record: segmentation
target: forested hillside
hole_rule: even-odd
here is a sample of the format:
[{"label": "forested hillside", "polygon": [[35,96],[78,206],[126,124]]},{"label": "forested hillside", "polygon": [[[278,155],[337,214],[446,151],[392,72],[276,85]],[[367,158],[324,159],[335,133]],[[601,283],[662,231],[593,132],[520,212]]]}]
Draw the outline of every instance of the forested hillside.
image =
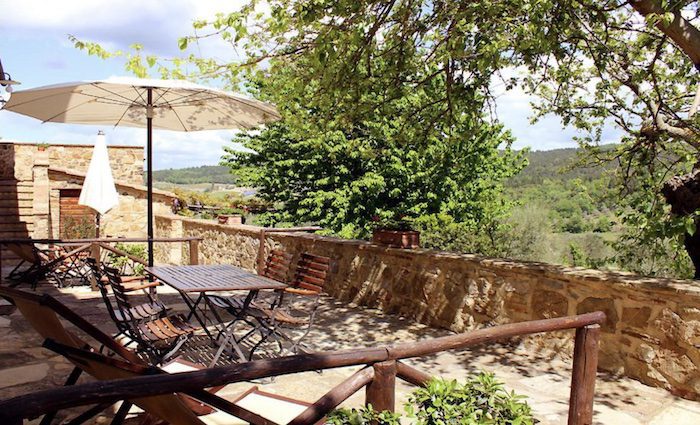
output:
[{"label": "forested hillside", "polygon": [[236,184],[236,178],[231,173],[229,167],[223,166],[201,166],[199,167],[194,167],[178,169],[154,170],[153,177],[156,182],[164,182],[176,184],[218,183],[219,184]]},{"label": "forested hillside", "polygon": [[[615,195],[606,172],[612,167],[581,167],[577,165],[579,149],[569,148],[546,151],[528,152],[528,166],[517,175],[506,182],[506,194],[515,204],[508,220],[510,224],[507,236],[502,234],[501,239],[510,241],[504,249],[489,253],[523,259],[584,266],[603,266],[612,253],[608,243],[616,238]],[[206,191],[216,190],[213,184],[235,184],[237,180],[226,166],[203,166],[199,167],[154,171],[155,182],[172,184],[191,191],[196,184],[212,184]],[[475,249],[472,239],[443,235],[435,241],[426,233],[426,245],[452,250],[469,252]],[[446,232],[450,234],[461,232],[455,228]]]}]

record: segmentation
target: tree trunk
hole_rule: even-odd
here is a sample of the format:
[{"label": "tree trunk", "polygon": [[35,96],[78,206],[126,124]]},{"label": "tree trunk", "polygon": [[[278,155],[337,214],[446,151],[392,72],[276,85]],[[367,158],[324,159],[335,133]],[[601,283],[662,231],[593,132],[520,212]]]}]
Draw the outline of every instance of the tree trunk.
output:
[{"label": "tree trunk", "polygon": [[[686,216],[691,214],[700,209],[700,171],[698,163],[695,168],[691,173],[681,176],[675,176],[665,183],[661,191],[667,202],[671,207],[671,213],[680,216]],[[684,245],[688,254],[692,261],[695,268],[694,279],[700,279],[700,232],[696,231],[693,235],[686,233],[684,239]],[[700,221],[696,220],[696,229],[700,230]]]}]

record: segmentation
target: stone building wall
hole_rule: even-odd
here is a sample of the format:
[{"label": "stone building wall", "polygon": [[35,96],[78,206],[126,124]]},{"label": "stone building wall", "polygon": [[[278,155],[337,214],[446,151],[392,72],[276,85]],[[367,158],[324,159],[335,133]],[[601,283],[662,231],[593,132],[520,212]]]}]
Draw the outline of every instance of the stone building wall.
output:
[{"label": "stone building wall", "polygon": [[[59,238],[60,198],[60,189],[80,189],[92,155],[93,145],[87,145],[22,143],[2,140],[0,144],[0,219],[0,238]],[[109,146],[110,163],[120,197],[120,204],[102,217],[103,235],[142,237],[146,235],[146,190],[143,184],[143,148],[136,146]],[[154,190],[155,213],[167,214],[174,195],[168,192]]]},{"label": "stone building wall", "polygon": [[[147,205],[145,188],[141,188],[117,184],[117,190],[119,194],[119,204],[102,216],[100,221],[102,237],[147,237],[147,231]],[[55,170],[52,166],[49,170],[50,178],[50,224],[51,231],[48,237],[59,238],[60,207],[59,203],[60,189],[81,189],[83,181],[82,177],[68,174]],[[169,214],[172,196],[154,189],[154,214]]]},{"label": "stone building wall", "polygon": [[[561,316],[603,310],[608,318],[602,329],[600,368],[632,377],[647,384],[666,388],[679,396],[700,400],[700,286],[698,282],[645,278],[633,274],[605,272],[538,263],[496,259],[473,255],[421,250],[402,250],[383,247],[361,241],[340,239],[300,233],[271,233],[266,236],[266,253],[273,246],[279,246],[296,255],[305,251],[334,258],[334,266],[327,292],[339,300],[375,307],[425,323],[459,332],[490,325]],[[227,263],[255,270],[261,227],[220,225],[201,220],[157,217],[159,236],[200,236],[204,238],[200,252],[200,260],[207,263]],[[571,351],[572,332],[529,338],[528,343],[566,353]]]},{"label": "stone building wall", "polygon": [[[21,143],[10,141],[0,141],[0,179],[32,180],[32,166],[39,151],[40,143]],[[143,147],[135,146],[108,146],[110,161],[112,167],[114,179],[132,184],[143,184],[143,174],[144,152]],[[49,162],[52,167],[67,168],[77,172],[86,173],[91,158],[93,145],[55,144],[50,144],[44,148]]]}]

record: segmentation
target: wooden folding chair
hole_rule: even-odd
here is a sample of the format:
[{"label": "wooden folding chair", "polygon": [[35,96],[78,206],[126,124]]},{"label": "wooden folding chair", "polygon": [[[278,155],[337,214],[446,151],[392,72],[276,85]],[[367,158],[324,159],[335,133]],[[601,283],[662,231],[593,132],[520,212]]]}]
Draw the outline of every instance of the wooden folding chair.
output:
[{"label": "wooden folding chair", "polygon": [[[128,290],[124,285],[118,270],[104,265],[102,270],[107,278],[112,290],[116,307],[113,311],[114,315],[112,317],[121,333],[127,336],[137,346],[136,351],[147,355],[153,364],[160,364],[176,355],[180,347],[201,328],[189,324],[186,317],[180,314],[163,315],[159,317],[150,319],[143,316],[151,311],[140,311],[139,307],[132,304],[128,294]],[[108,297],[104,301],[109,302]]]},{"label": "wooden folding chair", "polygon": [[[282,340],[286,340],[291,343],[290,351],[295,353],[301,349],[305,351],[302,346],[303,341],[311,330],[319,304],[320,296],[324,286],[330,278],[331,258],[306,253],[302,253],[299,257],[294,272],[294,276],[288,287],[279,292],[279,296],[268,306],[262,306],[259,302],[252,306],[249,314],[257,319],[266,330],[263,337],[255,346],[252,351],[256,350],[264,341],[271,338],[277,340],[280,350],[283,351]],[[295,337],[290,334],[292,329],[301,331],[301,335]]]},{"label": "wooden folding chair", "polygon": [[[41,249],[32,243],[12,243],[6,244],[7,248],[20,258],[21,262],[9,273],[8,278],[18,283],[26,282],[30,283],[34,289],[39,281],[48,277],[52,278],[57,282],[59,286],[64,286],[64,279],[75,275],[76,270],[73,268],[78,267],[81,254],[89,250],[90,244],[81,245],[76,248],[66,252],[61,252],[49,249]],[[27,269],[22,267],[28,265]]]},{"label": "wooden folding chair", "polygon": [[116,336],[124,334],[129,325],[127,322],[132,319],[143,322],[160,318],[166,316],[169,309],[157,296],[157,292],[150,290],[160,285],[159,281],[150,281],[145,277],[138,276],[138,279],[130,279],[126,283],[122,277],[122,282],[123,292],[128,293],[132,293],[140,290],[147,299],[147,302],[133,305],[125,314],[114,304],[110,298],[109,289],[109,280],[95,259],[89,258],[85,260],[91,269],[95,280],[95,284],[99,289],[110,316],[115,323],[119,332]]}]

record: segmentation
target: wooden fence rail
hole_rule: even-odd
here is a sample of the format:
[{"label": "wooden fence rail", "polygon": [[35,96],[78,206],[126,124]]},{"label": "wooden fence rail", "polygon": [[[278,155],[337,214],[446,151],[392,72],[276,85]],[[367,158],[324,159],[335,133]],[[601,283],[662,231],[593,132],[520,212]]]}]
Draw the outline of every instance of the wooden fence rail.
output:
[{"label": "wooden fence rail", "polygon": [[263,360],[170,375],[155,375],[108,381],[102,381],[41,391],[0,402],[0,424],[17,424],[23,419],[66,408],[97,403],[112,403],[116,401],[181,392],[207,403],[203,389],[227,384],[301,372],[357,365],[368,365],[330,391],[290,423],[297,425],[314,423],[359,389],[366,387],[366,401],[378,408],[392,410],[394,402],[394,382],[396,377],[421,386],[430,376],[399,361],[403,359],[433,354],[447,350],[460,349],[519,336],[570,329],[576,329],[568,424],[573,425],[591,424],[600,326],[606,318],[601,311],[574,316],[502,325],[444,337],[386,347],[357,349],[296,355],[267,360]]},{"label": "wooden fence rail", "polygon": [[[46,245],[69,246],[92,244],[90,256],[99,260],[101,257],[100,252],[102,248],[113,252],[118,255],[126,257],[137,263],[145,264],[147,263],[137,257],[120,250],[108,244],[111,243],[147,243],[149,238],[117,238],[109,237],[107,238],[63,239],[36,239],[26,238],[0,239],[0,284],[2,284],[3,276],[3,266],[2,249],[3,245],[20,245],[25,244],[32,245],[37,244]],[[188,243],[189,247],[189,264],[199,264],[199,243],[204,239],[200,237],[179,237],[177,238],[151,238],[152,241],[158,243]]]}]

